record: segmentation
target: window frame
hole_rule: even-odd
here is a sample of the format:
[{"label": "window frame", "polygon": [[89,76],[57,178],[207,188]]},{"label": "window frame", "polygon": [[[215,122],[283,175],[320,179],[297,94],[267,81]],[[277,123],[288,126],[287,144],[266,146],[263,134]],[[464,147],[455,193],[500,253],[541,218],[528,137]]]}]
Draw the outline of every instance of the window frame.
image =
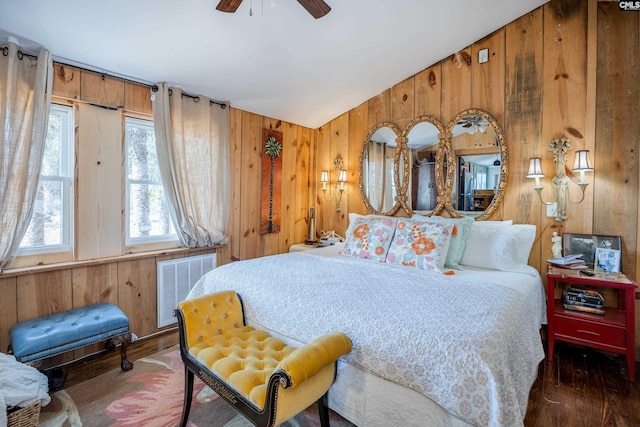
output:
[{"label": "window frame", "polygon": [[[61,116],[61,123],[65,123],[61,128],[60,175],[46,175],[40,174],[38,187],[41,181],[60,182],[62,194],[61,223],[61,244],[56,244],[20,247],[15,256],[25,256],[73,252],[75,216],[74,201],[75,188],[74,184],[75,148],[75,110],[73,105],[68,105],[51,102],[49,116],[53,113]],[[49,118],[46,123],[48,129]]]},{"label": "window frame", "polygon": [[175,245],[169,245],[170,248],[178,245],[178,238],[172,218],[170,219],[173,233],[164,235],[144,237],[131,237],[130,226],[130,190],[131,184],[139,184],[160,185],[163,190],[163,196],[166,198],[164,186],[162,181],[134,179],[129,179],[130,166],[128,129],[131,124],[142,127],[154,133],[154,127],[153,120],[140,117],[128,114],[123,114],[124,126],[123,124],[124,134],[124,148],[123,152],[124,160],[124,175],[123,179],[124,185],[124,237],[125,245],[130,251],[141,246],[146,247],[153,245],[159,247],[168,247],[166,243],[175,243]]}]

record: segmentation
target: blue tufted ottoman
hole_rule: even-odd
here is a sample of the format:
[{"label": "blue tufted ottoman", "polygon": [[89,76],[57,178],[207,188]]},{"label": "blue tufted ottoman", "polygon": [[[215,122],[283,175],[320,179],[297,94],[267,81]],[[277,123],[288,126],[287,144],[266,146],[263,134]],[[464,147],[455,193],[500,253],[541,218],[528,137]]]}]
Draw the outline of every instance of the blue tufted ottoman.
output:
[{"label": "blue tufted ottoman", "polygon": [[100,303],[21,322],[13,326],[9,331],[11,343],[8,352],[13,354],[18,361],[29,362],[43,359],[101,341],[107,341],[107,349],[114,349],[116,344],[121,343],[121,370],[126,371],[132,369],[133,365],[127,358],[126,354],[127,346],[131,339],[129,328],[129,319],[116,305],[108,303]]}]

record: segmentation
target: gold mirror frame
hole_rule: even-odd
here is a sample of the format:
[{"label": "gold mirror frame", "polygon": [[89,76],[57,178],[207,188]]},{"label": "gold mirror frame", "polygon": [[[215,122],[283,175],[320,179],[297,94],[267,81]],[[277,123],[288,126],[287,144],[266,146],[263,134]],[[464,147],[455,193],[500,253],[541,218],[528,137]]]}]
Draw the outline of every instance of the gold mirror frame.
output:
[{"label": "gold mirror frame", "polygon": [[[445,127],[435,116],[429,115],[423,115],[415,118],[409,123],[402,133],[399,139],[399,155],[404,155],[403,164],[403,173],[401,185],[395,184],[400,189],[398,199],[402,207],[408,216],[412,216],[415,212],[409,205],[408,200],[410,176],[412,166],[411,161],[411,152],[409,146],[409,134],[414,127],[421,123],[429,123],[435,126],[438,131],[438,147],[436,152],[435,171],[435,179],[437,191],[437,206],[427,215],[439,215],[445,208],[445,197],[446,189],[451,187],[453,183],[453,172],[447,173],[446,179],[443,178],[444,167],[442,166],[445,159],[450,159],[450,147],[445,136]],[[452,170],[449,167],[447,171]]]},{"label": "gold mirror frame", "polygon": [[[507,183],[508,169],[508,152],[503,130],[492,115],[481,109],[471,108],[462,111],[455,116],[448,124],[446,130],[447,134],[446,139],[451,155],[446,163],[447,175],[447,194],[443,194],[445,208],[452,217],[464,217],[453,207],[451,198],[453,187],[453,176],[457,169],[455,162],[455,154],[452,147],[453,129],[460,121],[463,117],[472,115],[481,117],[487,120],[495,133],[498,144],[498,151],[501,163],[499,180],[496,193],[488,207],[479,215],[474,220],[486,220],[496,211],[503,201]],[[449,173],[451,176],[451,181],[449,181]]]},{"label": "gold mirror frame", "polygon": [[[401,185],[398,172],[400,159],[400,152],[399,148],[402,143],[400,140],[401,133],[398,127],[389,122],[382,122],[373,126],[366,135],[362,145],[359,162],[359,186],[362,199],[368,211],[375,214],[387,216],[394,216],[402,206],[399,200],[402,196],[401,193]],[[396,149],[394,155],[394,179],[396,187],[398,193],[391,209],[385,212],[381,212],[375,209],[371,204],[366,190],[364,168],[364,163],[366,159],[367,146],[376,131],[384,127],[392,129],[396,136]]]}]

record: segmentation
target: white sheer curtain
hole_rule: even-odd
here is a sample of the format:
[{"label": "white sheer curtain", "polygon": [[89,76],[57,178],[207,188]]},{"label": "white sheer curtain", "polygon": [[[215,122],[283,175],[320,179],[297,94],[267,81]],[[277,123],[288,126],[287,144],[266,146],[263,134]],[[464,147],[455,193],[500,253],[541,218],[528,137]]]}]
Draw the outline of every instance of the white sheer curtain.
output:
[{"label": "white sheer curtain", "polygon": [[368,148],[368,167],[367,171],[368,193],[369,201],[374,209],[380,212],[385,212],[391,209],[394,204],[395,196],[393,192],[393,161],[395,153],[395,147],[389,147],[386,143],[382,142],[370,141]]},{"label": "white sheer curtain", "polygon": [[157,152],[165,192],[181,244],[187,247],[199,247],[227,243],[225,232],[228,220],[230,196],[229,109],[216,104],[211,104],[209,98],[184,96],[180,88],[170,88],[164,83],[160,83],[153,99],[153,113]]},{"label": "white sheer curtain", "polygon": [[0,146],[0,272],[12,261],[29,224],[33,210],[34,201],[38,186],[47,128],[52,84],[53,69],[52,60],[48,51],[40,51],[37,59],[26,56],[19,57],[19,47],[12,42],[0,47],[4,48],[0,57],[0,122],[2,126]]},{"label": "white sheer curtain", "polygon": [[385,180],[386,159],[385,152],[386,143],[371,141],[370,140],[368,148],[368,175],[367,179],[369,190],[368,197],[372,207],[382,213],[384,204]]}]

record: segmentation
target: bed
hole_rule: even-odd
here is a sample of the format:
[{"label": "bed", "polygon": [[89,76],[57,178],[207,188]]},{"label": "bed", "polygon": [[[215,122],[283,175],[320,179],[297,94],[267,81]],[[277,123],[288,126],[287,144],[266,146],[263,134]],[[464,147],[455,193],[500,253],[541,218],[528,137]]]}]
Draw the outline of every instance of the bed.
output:
[{"label": "bed", "polygon": [[[419,268],[409,262],[378,262],[357,255],[349,236],[357,235],[355,219],[351,218],[346,244],[231,263],[208,272],[192,289],[188,298],[226,289],[235,289],[242,298],[247,324],[263,329],[294,345],[309,343],[314,337],[336,330],[344,332],[353,340],[353,351],[339,360],[337,378],[329,393],[329,407],[358,426],[413,426],[522,425],[526,411],[529,391],[537,375],[538,365],[544,356],[539,330],[546,317],[546,306],[541,278],[536,270],[521,263],[505,263],[506,258],[528,256],[533,239],[528,236],[524,246],[506,224],[482,226],[484,233],[470,227],[466,249],[477,251],[477,245],[482,243],[483,255],[475,253],[459,259],[472,265],[459,264],[456,270]],[[474,266],[474,256],[482,260],[491,252],[495,253],[487,268]],[[442,267],[448,248],[436,244],[433,253],[440,249],[440,258],[434,262]],[[390,261],[391,243],[384,255]],[[399,237],[392,231],[391,244]],[[392,227],[400,227],[395,219]]]}]

